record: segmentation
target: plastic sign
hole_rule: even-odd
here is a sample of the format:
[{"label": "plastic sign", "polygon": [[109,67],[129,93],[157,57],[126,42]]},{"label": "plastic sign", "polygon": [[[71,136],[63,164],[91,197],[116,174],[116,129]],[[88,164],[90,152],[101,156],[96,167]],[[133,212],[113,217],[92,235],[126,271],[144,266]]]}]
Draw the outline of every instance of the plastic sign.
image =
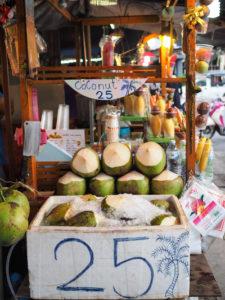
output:
[{"label": "plastic sign", "polygon": [[73,89],[80,94],[88,98],[93,99],[99,100],[110,101],[118,99],[126,96],[133,93],[137,90],[146,82],[147,78],[140,78],[136,79],[90,79],[68,80],[64,81]]}]

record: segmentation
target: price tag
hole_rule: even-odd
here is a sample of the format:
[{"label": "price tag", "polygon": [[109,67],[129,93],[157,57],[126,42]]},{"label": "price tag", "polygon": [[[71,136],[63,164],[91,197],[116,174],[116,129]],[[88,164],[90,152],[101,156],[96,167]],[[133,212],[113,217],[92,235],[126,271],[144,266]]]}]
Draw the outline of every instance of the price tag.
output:
[{"label": "price tag", "polygon": [[93,99],[99,100],[110,101],[118,99],[126,96],[133,93],[137,90],[146,82],[147,78],[140,78],[136,79],[90,79],[68,80],[64,80],[69,86],[80,94],[88,98]]}]

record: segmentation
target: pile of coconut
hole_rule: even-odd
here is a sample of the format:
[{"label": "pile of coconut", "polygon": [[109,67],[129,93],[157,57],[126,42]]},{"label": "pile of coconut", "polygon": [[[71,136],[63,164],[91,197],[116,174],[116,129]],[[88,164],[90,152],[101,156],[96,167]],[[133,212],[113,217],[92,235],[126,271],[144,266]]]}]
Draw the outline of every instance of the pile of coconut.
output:
[{"label": "pile of coconut", "polygon": [[52,226],[62,226],[90,227],[137,226],[157,225],[166,226],[171,226],[179,223],[179,220],[174,209],[172,201],[168,200],[154,200],[150,201],[142,196],[126,194],[121,194],[117,195],[112,195],[102,198],[98,198],[92,195],[76,196],[70,201],[54,206],[45,216],[43,225]]},{"label": "pile of coconut", "polygon": [[183,189],[183,181],[180,176],[165,169],[166,165],[166,155],[164,149],[158,144],[154,142],[148,142],[140,145],[133,159],[130,148],[126,144],[118,143],[112,143],[107,145],[103,152],[101,161],[96,151],[89,147],[85,147],[78,150],[75,154],[71,162],[71,170],[58,180],[57,187],[57,195],[82,195],[89,193],[101,197],[116,194],[123,194],[123,193],[139,195],[156,194],[166,194],[179,196]]}]

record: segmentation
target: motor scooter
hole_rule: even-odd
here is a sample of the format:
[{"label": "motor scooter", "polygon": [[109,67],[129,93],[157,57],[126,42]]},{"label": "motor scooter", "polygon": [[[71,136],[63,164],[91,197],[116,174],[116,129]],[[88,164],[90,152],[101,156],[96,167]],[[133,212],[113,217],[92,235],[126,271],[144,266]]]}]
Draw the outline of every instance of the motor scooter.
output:
[{"label": "motor scooter", "polygon": [[204,136],[208,138],[212,138],[214,136],[215,132],[218,132],[219,135],[224,136],[225,136],[225,104],[222,99],[219,98],[212,102],[211,105],[209,114],[207,122],[206,127],[202,132]]}]

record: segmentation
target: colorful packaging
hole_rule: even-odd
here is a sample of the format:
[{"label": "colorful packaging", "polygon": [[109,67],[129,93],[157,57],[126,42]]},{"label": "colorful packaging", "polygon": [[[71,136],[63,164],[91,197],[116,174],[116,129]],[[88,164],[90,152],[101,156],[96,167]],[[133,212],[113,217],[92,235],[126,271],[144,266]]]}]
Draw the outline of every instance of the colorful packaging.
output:
[{"label": "colorful packaging", "polygon": [[221,232],[221,228],[225,229],[224,228],[224,223],[220,223],[225,219],[225,207],[220,204],[223,204],[225,199],[220,194],[209,187],[207,189],[203,182],[198,181],[195,177],[190,181],[189,181],[186,187],[186,190],[181,198],[181,203],[189,221],[203,236],[210,235],[216,230],[218,237],[219,235],[217,231]]}]

